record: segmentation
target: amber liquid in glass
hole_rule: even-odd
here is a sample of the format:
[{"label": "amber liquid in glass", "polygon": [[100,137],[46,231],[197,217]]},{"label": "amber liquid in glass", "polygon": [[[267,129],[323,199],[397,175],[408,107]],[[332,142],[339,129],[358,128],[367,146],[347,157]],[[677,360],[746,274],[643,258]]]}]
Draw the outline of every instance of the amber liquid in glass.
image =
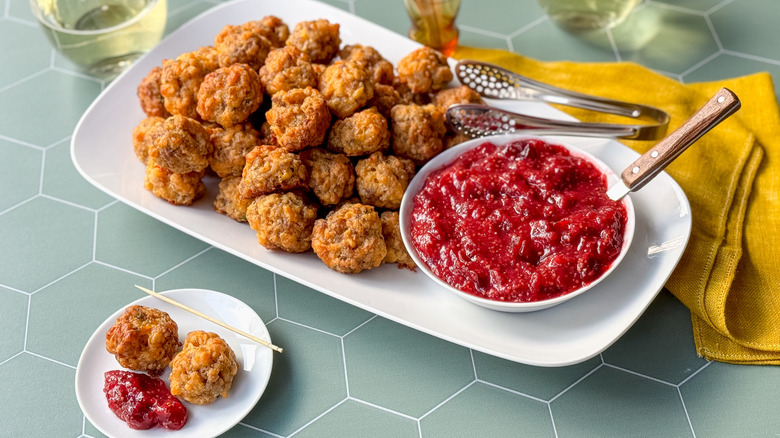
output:
[{"label": "amber liquid in glass", "polygon": [[439,51],[447,56],[451,56],[457,46],[459,33],[454,23],[459,10],[460,0],[404,0],[405,6],[411,20],[411,27],[409,31],[409,37],[413,40]]}]

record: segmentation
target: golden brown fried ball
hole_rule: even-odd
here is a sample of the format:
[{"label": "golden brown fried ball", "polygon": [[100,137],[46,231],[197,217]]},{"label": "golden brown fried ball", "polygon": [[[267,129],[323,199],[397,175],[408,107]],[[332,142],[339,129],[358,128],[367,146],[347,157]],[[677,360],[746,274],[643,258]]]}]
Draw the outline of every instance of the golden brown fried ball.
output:
[{"label": "golden brown fried ball", "polygon": [[355,176],[354,168],[350,160],[343,154],[330,153],[320,148],[312,148],[301,152],[300,157],[307,169],[308,175],[308,184],[314,194],[323,205],[333,205],[352,195],[354,190]]},{"label": "golden brown fried ball", "polygon": [[392,145],[394,153],[399,156],[411,159],[417,164],[421,165],[442,151],[443,145],[442,140],[446,132],[446,128],[443,114],[434,104],[422,105],[397,105],[391,109]]},{"label": "golden brown fried ball", "polygon": [[386,211],[381,214],[380,218],[382,223],[382,231],[387,249],[387,254],[383,261],[385,263],[397,263],[399,268],[406,268],[415,271],[416,265],[409,254],[403,242],[401,235],[399,221],[399,213],[396,211]]},{"label": "golden brown fried ball", "polygon": [[269,40],[272,48],[283,47],[290,34],[289,27],[279,17],[268,15],[259,20],[250,21],[243,24],[242,26],[249,29],[259,35],[263,36]]},{"label": "golden brown fried ball", "polygon": [[214,147],[213,153],[210,158],[210,167],[221,179],[230,176],[241,176],[244,168],[246,154],[259,144],[260,134],[250,123],[240,123],[227,128],[214,123],[205,126],[210,135],[210,139]]},{"label": "golden brown fried ball", "polygon": [[327,65],[320,63],[312,63],[312,67],[314,71],[315,75],[317,79],[317,84],[319,84],[320,80],[321,77],[327,67]]},{"label": "golden brown fried ball", "polygon": [[270,123],[266,120],[260,127],[259,134],[260,132],[260,143],[262,144],[279,146],[273,134]]},{"label": "golden brown fried ball", "polygon": [[175,60],[164,60],[160,82],[160,91],[164,99],[164,105],[170,114],[177,115],[183,115],[195,119],[199,118],[197,111],[197,96],[201,83],[207,74],[219,68],[216,50],[212,47],[202,47],[198,50],[179,55]]},{"label": "golden brown fried ball", "polygon": [[192,331],[186,337],[182,351],[177,354],[171,362],[170,389],[172,394],[194,404],[202,405],[211,404],[220,397],[226,398],[234,378],[238,371],[238,365],[235,354],[226,341],[214,333],[202,331]]},{"label": "golden brown fried ball", "polygon": [[162,125],[163,132],[155,137],[148,150],[150,159],[159,166],[176,173],[200,172],[207,168],[213,148],[208,133],[201,123],[193,119],[179,115],[175,115],[165,120]]},{"label": "golden brown fried ball", "polygon": [[262,195],[280,191],[287,191],[299,188],[306,187],[307,175],[306,169],[298,155],[275,146],[259,145],[246,155],[246,163],[238,189],[241,195],[246,198],[252,198]]},{"label": "golden brown fried ball", "polygon": [[347,155],[351,157],[368,155],[374,152],[388,149],[390,142],[390,134],[387,121],[374,107],[358,112],[342,120],[337,120],[333,125],[328,137],[327,146],[329,150]]},{"label": "golden brown fried ball", "polygon": [[342,273],[356,273],[377,267],[381,264],[387,252],[382,232],[381,220],[374,207],[360,204],[347,203],[338,209],[329,213],[325,219],[318,219],[315,223],[312,233],[312,248],[319,258],[330,268]]},{"label": "golden brown fried ball", "polygon": [[197,113],[205,120],[215,122],[225,127],[229,127],[247,120],[249,116],[260,107],[263,99],[263,89],[259,76],[256,71],[246,64],[239,63],[217,69],[206,76],[199,89],[198,94]]},{"label": "golden brown fried ball", "polygon": [[162,68],[158,66],[154,66],[147,76],[142,80],[137,89],[137,94],[142,109],[148,117],[159,117],[166,118],[171,115],[165,108],[164,103],[164,99],[160,91],[160,85],[162,73]]},{"label": "golden brown fried ball", "polygon": [[296,47],[307,55],[312,63],[319,63],[328,64],[335,56],[338,53],[341,41],[339,35],[340,25],[336,23],[331,23],[325,19],[320,19],[311,21],[304,21],[297,23],[286,42],[287,45],[291,45]]},{"label": "golden brown fried ball", "polygon": [[218,54],[219,66],[224,68],[232,65],[238,63],[246,64],[256,71],[263,65],[268,54],[272,49],[272,45],[268,38],[255,32],[251,27],[238,25],[226,25],[221,30],[214,38],[214,47]]},{"label": "golden brown fried ball", "polygon": [[215,211],[225,215],[239,222],[247,222],[246,213],[248,207],[252,200],[242,197],[238,190],[238,186],[241,180],[241,176],[230,176],[222,179],[218,186],[219,191],[213,204]]},{"label": "golden brown fried ball", "polygon": [[206,187],[202,181],[205,171],[196,172],[176,173],[157,165],[151,159],[147,164],[145,172],[144,187],[158,197],[175,205],[189,205],[202,198],[206,191]]},{"label": "golden brown fried ball", "polygon": [[363,203],[381,208],[398,209],[405,191],[415,172],[415,164],[410,160],[391,155],[385,155],[380,152],[376,152],[360,161],[355,165],[357,191]]},{"label": "golden brown fried ball", "polygon": [[294,46],[284,46],[286,47],[272,50],[269,54],[259,72],[260,78],[264,87],[269,95],[273,95],[279,91],[286,91],[296,88],[316,87],[318,83],[317,76],[306,54],[302,52]]},{"label": "golden brown fried ball", "polygon": [[480,104],[484,103],[481,95],[474,90],[467,86],[463,85],[457,87],[444,89],[437,92],[433,97],[433,101],[432,103],[440,108],[442,112],[446,111],[449,106],[456,104]]},{"label": "golden brown fried ball", "polygon": [[258,197],[249,205],[246,214],[247,219],[251,228],[256,231],[258,242],[267,249],[277,249],[288,252],[297,253],[308,251],[311,247],[311,235],[313,226],[317,216],[317,208],[308,202],[300,195],[290,192],[284,193],[275,193]]},{"label": "golden brown fried ball", "polygon": [[345,46],[339,53],[340,58],[346,61],[352,61],[363,67],[369,74],[375,84],[380,84],[391,85],[394,79],[394,70],[393,65],[380,54],[374,47],[357,44]]},{"label": "golden brown fried ball", "polygon": [[128,307],[117,319],[115,323],[106,333],[106,348],[109,353],[114,355],[121,366],[129,369],[146,372],[153,376],[159,376],[168,365],[176,354],[181,344],[178,339],[178,326],[167,313],[157,309],[136,305]]},{"label": "golden brown fried ball", "polygon": [[147,163],[149,154],[148,151],[150,146],[158,136],[164,132],[163,125],[165,118],[154,116],[150,116],[141,121],[133,130],[132,136],[132,140],[135,154],[140,161],[145,164]]},{"label": "golden brown fried ball", "polygon": [[315,89],[311,87],[299,89],[294,89],[287,91],[281,91],[273,95],[271,109],[265,114],[276,142],[283,148],[292,151],[298,151],[307,147],[320,145],[323,141],[330,126],[331,116],[323,96]]},{"label": "golden brown fried ball", "polygon": [[373,91],[374,91],[372,99],[369,100],[366,105],[368,107],[375,107],[379,113],[383,115],[385,118],[389,118],[391,108],[396,105],[402,103],[400,94],[392,85],[378,84],[374,84]]},{"label": "golden brown fried ball", "polygon": [[393,83],[393,87],[399,95],[399,104],[404,104],[406,105],[411,104],[424,105],[431,102],[430,93],[414,93],[410,87],[405,83],[396,78]]},{"label": "golden brown fried ball", "polygon": [[358,64],[348,61],[336,61],[327,67],[320,78],[319,89],[326,101],[328,107],[333,114],[340,118],[345,118],[353,114],[365,105],[373,96],[373,83],[365,69]]},{"label": "golden brown fried ball", "polygon": [[442,89],[453,79],[453,75],[446,58],[438,52],[428,47],[424,46],[413,51],[400,60],[397,65],[398,73],[400,81],[407,84],[414,93],[425,93],[434,92]]}]

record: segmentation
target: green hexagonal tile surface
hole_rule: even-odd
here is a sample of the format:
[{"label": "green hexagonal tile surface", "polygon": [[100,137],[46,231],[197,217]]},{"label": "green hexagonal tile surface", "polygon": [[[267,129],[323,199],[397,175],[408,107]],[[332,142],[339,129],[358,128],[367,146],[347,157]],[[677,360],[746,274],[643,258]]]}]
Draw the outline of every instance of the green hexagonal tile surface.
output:
[{"label": "green hexagonal tile surface", "polygon": [[459,436],[468,437],[485,436],[483,437],[516,436],[554,437],[555,433],[548,405],[543,402],[525,397],[503,389],[477,382],[457,394],[420,421],[422,434],[427,437],[454,437]]},{"label": "green hexagonal tile surface", "polygon": [[168,226],[121,203],[116,203],[98,212],[97,235],[98,240],[95,251],[96,260],[149,276],[157,276],[203,251],[208,245],[196,239],[179,232]]},{"label": "green hexagonal tile surface", "polygon": [[[81,434],[83,416],[76,400],[73,382],[75,378],[75,369],[66,367],[47,359],[24,353],[0,365],[0,379],[3,383],[3,409],[0,409],[0,424],[2,424],[2,435],[10,437],[36,437],[77,436]],[[64,382],[71,383],[63,386]]]},{"label": "green hexagonal tile surface", "polygon": [[712,363],[708,366],[679,387],[692,425],[698,436],[770,436],[780,429],[780,418],[777,414],[777,409],[780,391],[780,368],[773,366],[762,367],[756,366],[741,366],[719,363]]},{"label": "green hexagonal tile surface", "polygon": [[92,260],[94,229],[94,213],[84,209],[46,198],[38,197],[0,215],[0,230],[15,230],[15,232],[0,233],[0,247],[4,249],[0,254],[0,280],[4,285],[28,292],[32,292],[83,265]]},{"label": "green hexagonal tile surface", "polygon": [[5,162],[14,162],[15,166],[7,166],[0,175],[0,186],[8,188],[0,198],[0,212],[13,206],[38,194],[40,190],[42,161],[43,154],[40,150],[9,141],[0,139],[0,161]]},{"label": "green hexagonal tile surface", "polygon": [[[423,415],[474,379],[474,374],[468,350],[456,345],[413,330],[383,318],[377,317],[344,337],[344,346],[351,396],[370,403],[380,405],[416,418]],[[396,388],[392,392],[386,388]]]},{"label": "green hexagonal tile surface", "polygon": [[340,338],[293,323],[277,319],[268,325],[272,338],[276,344],[282,346],[285,350],[283,354],[275,356],[271,379],[268,388],[257,406],[242,422],[275,434],[286,436],[301,428],[347,397],[346,377],[344,371],[343,355]]},{"label": "green hexagonal tile surface", "polygon": [[29,296],[28,295],[0,287],[0,300],[3,304],[4,315],[0,320],[0,333],[4,334],[4,340],[0,345],[0,363],[23,351],[25,346],[24,342],[26,335],[26,325],[27,321]]},{"label": "green hexagonal tile surface", "polygon": [[551,402],[551,408],[557,431],[559,437],[640,436],[650,433],[654,436],[684,437],[693,435],[687,420],[677,389],[673,386],[661,383],[605,366],[603,366]]}]

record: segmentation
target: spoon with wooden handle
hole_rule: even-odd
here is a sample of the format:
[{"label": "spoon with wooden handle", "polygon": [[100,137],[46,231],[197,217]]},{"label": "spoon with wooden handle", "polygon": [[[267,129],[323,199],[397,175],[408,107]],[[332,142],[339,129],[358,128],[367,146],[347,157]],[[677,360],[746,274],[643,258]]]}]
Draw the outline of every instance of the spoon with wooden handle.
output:
[{"label": "spoon with wooden handle", "polygon": [[608,197],[614,200],[619,200],[630,192],[637,190],[643,186],[659,173],[674,160],[692,144],[711,129],[734,113],[741,107],[741,103],[736,94],[726,88],[722,88],[707,103],[679,128],[661,141],[631,164],[622,172],[620,178],[607,192]]}]

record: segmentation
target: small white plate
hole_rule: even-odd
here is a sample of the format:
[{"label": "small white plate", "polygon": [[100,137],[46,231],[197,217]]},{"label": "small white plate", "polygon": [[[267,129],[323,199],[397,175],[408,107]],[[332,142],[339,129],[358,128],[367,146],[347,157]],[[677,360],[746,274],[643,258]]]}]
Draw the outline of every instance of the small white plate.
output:
[{"label": "small white plate", "polygon": [[[147,296],[125,306],[106,319],[89,339],[78,362],[75,381],[76,394],[80,407],[90,422],[104,434],[110,437],[178,437],[206,438],[218,436],[242,420],[257,403],[264,392],[270,378],[273,358],[271,350],[206,320],[151,296]],[[188,332],[195,330],[203,330],[216,333],[228,343],[236,354],[239,370],[235,377],[227,398],[221,398],[209,405],[201,406],[183,402],[188,412],[188,420],[184,427],[176,432],[157,427],[146,430],[133,430],[109,409],[103,390],[105,371],[123,370],[113,355],[108,353],[105,347],[106,332],[127,307],[135,304],[156,308],[168,313],[178,326],[180,341],[184,340]],[[240,300],[219,292],[197,289],[181,289],[163,292],[163,294],[198,311],[270,342],[270,335],[265,325],[256,312]],[[169,387],[168,378],[170,367],[161,377]]]},{"label": "small white plate", "polygon": [[[354,275],[345,275],[329,269],[312,253],[292,254],[267,250],[258,244],[254,231],[248,226],[214,212],[212,204],[217,192],[217,181],[209,176],[204,180],[208,188],[206,197],[189,207],[174,206],[156,197],[143,187],[144,169],[132,150],[131,132],[144,117],[136,95],[137,86],[153,67],[164,60],[209,44],[224,25],[241,23],[268,15],[276,15],[292,27],[299,21],[325,18],[340,25],[342,45],[359,43],[372,46],[394,64],[420,45],[384,28],[324,3],[305,0],[266,1],[240,0],[221,4],[183,25],[111,83],[87,110],[77,126],[71,141],[71,155],[76,169],[93,185],[130,206],[205,242],[271,271],[348,303],[421,331],[464,346],[513,361],[539,366],[563,366],[584,361],[606,349],[636,321],[661,289],[682,255],[691,231],[690,207],[684,193],[668,174],[662,173],[641,190],[631,195],[636,212],[635,238],[626,257],[611,275],[586,294],[543,312],[512,314],[481,308],[454,296],[423,274],[398,269],[390,264]],[[640,155],[614,140],[569,137],[552,140],[575,145],[599,158],[614,170],[624,168]],[[573,120],[569,116],[548,105],[536,102],[490,102],[508,110],[539,116]]]}]

